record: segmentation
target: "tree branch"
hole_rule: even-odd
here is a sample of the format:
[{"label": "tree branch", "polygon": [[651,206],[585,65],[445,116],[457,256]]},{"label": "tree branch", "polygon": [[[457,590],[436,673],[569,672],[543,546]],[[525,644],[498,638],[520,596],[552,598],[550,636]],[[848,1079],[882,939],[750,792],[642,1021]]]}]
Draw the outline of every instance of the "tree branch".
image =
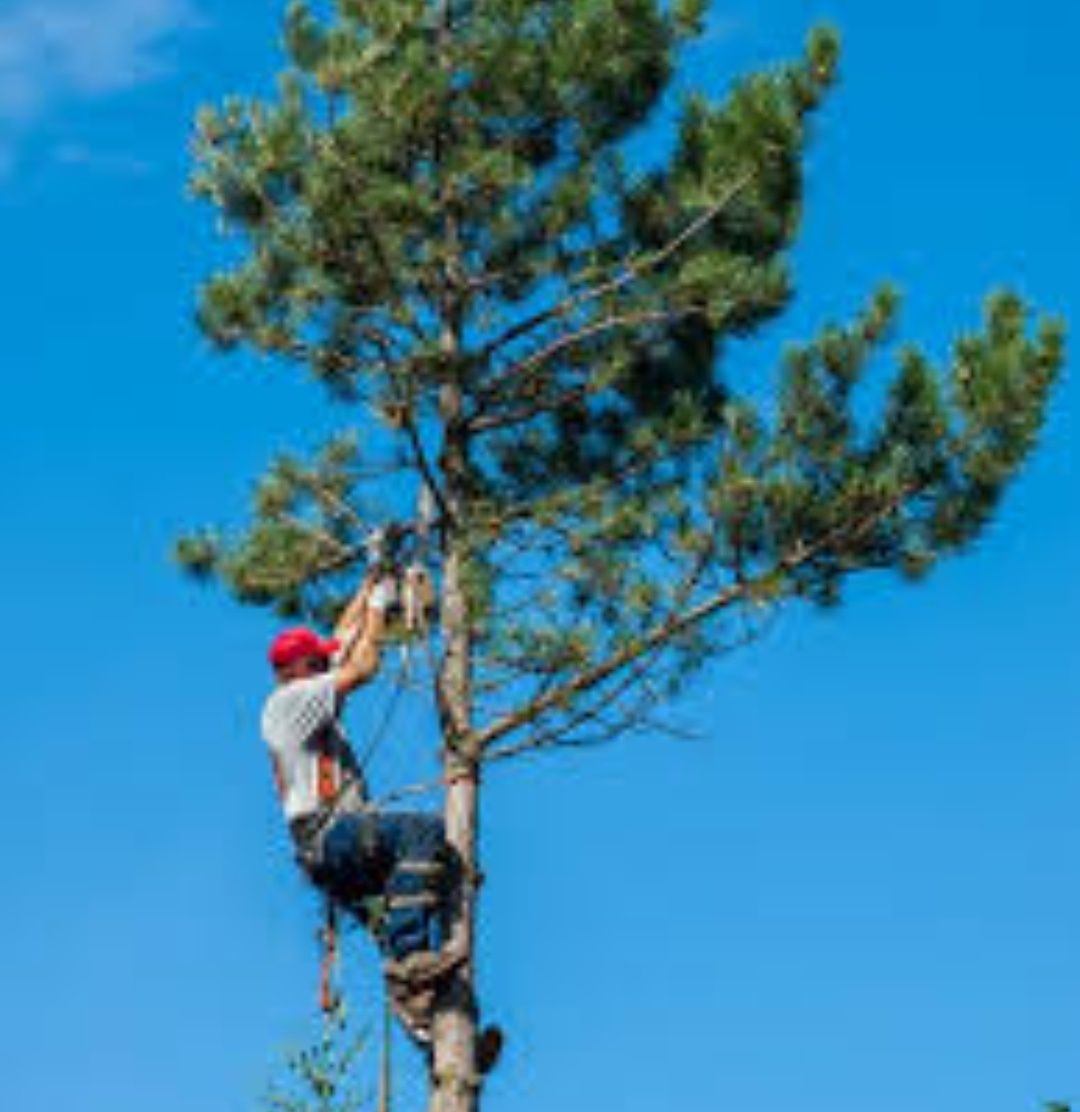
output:
[{"label": "tree branch", "polygon": [[887,517],[914,491],[906,487],[878,510],[850,526],[835,529],[810,545],[803,545],[778,561],[766,572],[754,578],[731,584],[683,614],[671,613],[643,636],[522,707],[503,716],[470,737],[470,745],[480,750],[509,733],[534,721],[556,707],[568,704],[575,696],[603,682],[652,651],[666,644],[676,635],[699,624],[710,616],[744,598],[752,597],[754,589],[776,575],[791,572],[809,563],[842,537],[856,537]]},{"label": "tree branch", "polygon": [[[595,702],[572,715],[567,721],[559,722],[538,733],[533,733],[519,741],[485,751],[484,762],[499,761],[537,750],[555,748],[582,748],[608,742],[646,722],[649,709],[663,701],[663,695],[650,689],[631,710],[622,713],[619,719],[612,723],[604,723],[603,733],[587,739],[577,738],[571,739],[569,735],[586,723],[600,721],[605,711],[614,706],[626,691],[639,683],[648,685],[647,674],[661,646],[657,646],[630,666],[628,674],[614,687],[606,689]],[[761,629],[749,628],[716,651],[725,655],[751,644],[761,635]],[[653,721],[649,727],[675,733],[670,726],[663,726]]]},{"label": "tree branch", "polygon": [[[664,311],[657,310],[635,313],[619,314],[596,321],[569,333],[564,333],[532,355],[508,368],[506,378],[515,378],[527,375],[565,350],[592,337],[617,328],[672,321],[705,312],[705,306],[692,305],[684,308]],[[481,415],[482,411],[469,420],[469,432],[478,433],[508,427],[560,407],[573,400],[575,396],[587,394],[592,387],[586,382],[549,404],[538,402],[513,414],[497,414]]]},{"label": "tree branch", "polygon": [[477,434],[499,431],[529,422],[539,416],[557,411],[576,402],[583,401],[591,391],[590,383],[582,383],[572,389],[568,389],[556,396],[537,400],[533,403],[508,412],[477,417],[470,421],[469,426],[470,431]]},{"label": "tree branch", "polygon": [[423,481],[431,492],[439,510],[439,516],[444,521],[449,520],[450,514],[443,491],[439,485],[433,469],[424,449],[414,418],[410,414],[404,418],[402,425],[410,444],[416,465]]},{"label": "tree branch", "polygon": [[638,260],[631,260],[622,272],[613,278],[566,297],[554,306],[518,323],[484,347],[480,359],[486,359],[503,347],[546,323],[564,316],[583,305],[620,290],[650,271],[662,265],[687,242],[720,216],[724,210],[751,181],[754,175],[748,171],[736,179],[712,206],[696,218],[674,238],[650,255]]}]

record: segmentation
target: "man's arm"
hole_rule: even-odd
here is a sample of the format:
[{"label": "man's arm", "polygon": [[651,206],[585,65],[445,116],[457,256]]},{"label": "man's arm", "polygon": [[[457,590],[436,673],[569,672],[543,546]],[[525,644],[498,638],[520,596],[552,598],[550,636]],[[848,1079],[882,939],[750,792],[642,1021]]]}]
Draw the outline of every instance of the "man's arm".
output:
[{"label": "man's arm", "polygon": [[391,596],[391,587],[385,580],[376,584],[366,579],[337,624],[335,634],[343,642],[334,671],[336,691],[342,699],[375,675],[379,666],[379,648],[385,625],[385,611]]},{"label": "man's arm", "polygon": [[338,619],[332,636],[340,641],[343,647],[359,635],[365,619],[368,600],[376,584],[375,578],[368,574]]}]

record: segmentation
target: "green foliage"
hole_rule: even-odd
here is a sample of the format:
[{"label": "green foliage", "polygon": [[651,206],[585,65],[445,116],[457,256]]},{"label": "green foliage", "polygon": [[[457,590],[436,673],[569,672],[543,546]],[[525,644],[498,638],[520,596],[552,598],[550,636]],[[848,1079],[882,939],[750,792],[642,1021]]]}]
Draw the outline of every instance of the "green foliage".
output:
[{"label": "green foliage", "polygon": [[344,436],[329,440],[309,466],[291,455],[280,455],[256,485],[252,499],[257,522],[238,543],[206,530],[181,538],[174,549],[177,561],[198,580],[219,576],[227,581],[240,601],[261,605],[273,605],[282,616],[330,614],[335,611],[349,585],[341,582],[342,573],[360,558],[365,523],[352,492],[363,474],[356,438]]},{"label": "green foliage", "polygon": [[351,1031],[345,1019],[341,1015],[324,1019],[320,1033],[310,1046],[289,1052],[285,1058],[281,1077],[271,1084],[263,1102],[266,1112],[358,1112],[374,1103],[359,1081],[358,1070],[366,1052],[367,1039]]},{"label": "green foliage", "polygon": [[[840,40],[828,27],[813,31],[801,58],[737,80],[720,100],[690,94],[676,109],[668,156],[644,170],[626,157],[626,142],[655,121],[684,44],[704,31],[704,3],[639,0],[337,0],[329,17],[294,2],[285,17],[288,67],[270,104],[240,99],[199,113],[192,192],[214,206],[240,254],[204,286],[198,314],[208,336],[223,349],[243,346],[305,366],[336,400],[362,409],[364,468],[357,441],[333,443],[309,463],[282,457],[255,490],[253,527],[235,538],[201,531],[178,544],[177,558],[198,577],[219,576],[241,600],[320,618],[331,612],[362,555],[363,530],[380,519],[410,517],[419,485],[434,488],[443,509],[438,544],[463,555],[480,719],[561,730],[598,722],[628,689],[656,686],[661,665],[674,685],[712,656],[752,636],[768,612],[789,598],[833,606],[852,572],[891,568],[913,579],[977,540],[1035,443],[1064,353],[1063,328],[1006,291],[988,298],[981,328],[958,338],[944,367],[912,345],[893,351],[900,298],[885,285],[854,318],[789,349],[771,381],[738,387],[731,354],[785,310],[794,290],[788,255],[803,216],[803,169],[813,116],[837,78]],[[465,463],[448,471],[448,444]]]}]

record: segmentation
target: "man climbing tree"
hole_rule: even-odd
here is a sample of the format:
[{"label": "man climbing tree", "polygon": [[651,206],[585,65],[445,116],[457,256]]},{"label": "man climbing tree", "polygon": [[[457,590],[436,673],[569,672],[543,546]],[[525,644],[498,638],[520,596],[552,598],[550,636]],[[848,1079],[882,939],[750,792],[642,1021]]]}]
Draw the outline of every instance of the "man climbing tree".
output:
[{"label": "man climbing tree", "polygon": [[789,350],[772,376],[747,381],[734,355],[790,302],[794,285],[787,256],[799,227],[808,126],[836,76],[839,42],[831,30],[814,31],[802,59],[738,81],[717,101],[698,93],[671,104],[677,126],[641,156],[626,146],[664,99],[681,48],[704,30],[704,0],[337,0],[326,16],[293,3],[285,25],[290,65],[273,103],[234,100],[198,118],[194,187],[245,245],[244,255],[203,289],[201,326],[224,350],[241,346],[305,366],[340,404],[367,407],[309,461],[281,457],[258,487],[253,528],[237,538],[202,532],[180,543],[179,558],[196,573],[219,575],[242,600],[325,622],[341,610],[344,575],[365,564],[365,536],[377,524],[411,521],[421,493],[435,506],[425,561],[438,586],[438,622],[428,637],[447,838],[461,864],[449,940],[465,958],[438,986],[433,1013],[432,1112],[472,1112],[482,1087],[475,1051],[478,1010],[474,953],[480,771],[493,761],[639,729],[703,664],[755,636],[764,617],[795,601],[835,605],[849,575],[892,569],[914,580],[977,540],[1034,444],[1063,355],[1063,329],[1006,292],[988,298],[982,327],[960,337],[943,368],[909,345],[884,367],[898,322],[898,295],[882,286],[852,318]]},{"label": "man climbing tree", "polygon": [[[369,807],[365,778],[338,719],[348,695],[376,675],[387,606],[399,596],[399,586],[391,577],[365,580],[339,620],[332,640],[324,640],[308,627],[291,628],[274,637],[268,656],[278,684],[265,703],[261,727],[270,750],[275,780],[300,863],[309,877],[332,901],[369,927],[386,960],[387,992],[393,1007],[412,1039],[425,1050],[430,1044],[435,986],[464,956],[442,945],[450,892],[456,872],[453,852],[446,846],[442,820],[424,813],[390,813]],[[502,1040],[497,1028],[487,1028],[478,1047],[480,1069],[491,1067]]]}]

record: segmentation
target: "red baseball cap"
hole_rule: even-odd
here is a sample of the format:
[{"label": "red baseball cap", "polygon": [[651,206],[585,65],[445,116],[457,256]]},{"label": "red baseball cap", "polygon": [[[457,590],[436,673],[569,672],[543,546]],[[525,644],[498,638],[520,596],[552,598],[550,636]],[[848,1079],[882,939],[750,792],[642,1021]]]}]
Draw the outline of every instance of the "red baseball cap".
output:
[{"label": "red baseball cap", "polygon": [[294,627],[281,632],[275,637],[270,646],[268,655],[271,665],[276,668],[284,667],[296,661],[311,656],[330,658],[340,647],[340,642],[335,639],[324,639],[308,627]]}]

